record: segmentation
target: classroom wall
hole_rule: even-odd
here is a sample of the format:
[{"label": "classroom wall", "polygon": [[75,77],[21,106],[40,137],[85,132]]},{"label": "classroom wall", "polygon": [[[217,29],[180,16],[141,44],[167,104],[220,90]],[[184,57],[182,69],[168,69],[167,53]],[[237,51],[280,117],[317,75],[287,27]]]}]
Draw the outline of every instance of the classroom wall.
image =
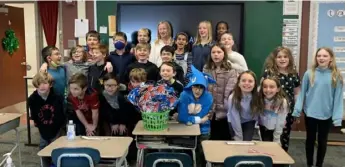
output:
[{"label": "classroom wall", "polygon": [[[244,56],[251,70],[253,70],[258,76],[261,76],[263,63],[270,52],[277,46],[281,45],[282,41],[282,31],[283,17],[282,13],[283,9],[283,4],[281,1],[273,2],[253,1],[248,2],[244,2],[244,39],[243,37],[244,45]],[[116,2],[110,1],[96,1],[97,17],[97,27],[99,30],[99,26],[108,26],[108,15],[116,15],[117,9]],[[107,43],[109,38],[108,34],[101,34],[102,42]]]},{"label": "classroom wall", "polygon": [[74,23],[75,19],[78,19],[78,15],[79,13],[79,17],[88,19],[89,21],[89,30],[94,30],[94,9],[93,11],[94,5],[94,1],[92,0],[88,0],[90,1],[73,1],[76,3],[72,4],[68,4],[65,2],[61,2],[62,13],[63,27],[62,25],[63,33],[63,49],[68,49],[68,40],[73,40],[77,41],[77,40],[74,36]]}]

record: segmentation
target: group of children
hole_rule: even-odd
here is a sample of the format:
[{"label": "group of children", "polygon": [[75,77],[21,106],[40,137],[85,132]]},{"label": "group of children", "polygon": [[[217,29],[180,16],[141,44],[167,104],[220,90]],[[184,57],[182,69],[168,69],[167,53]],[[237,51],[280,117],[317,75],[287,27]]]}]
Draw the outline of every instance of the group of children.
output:
[{"label": "group of children", "polygon": [[[288,150],[291,127],[295,119],[303,110],[306,116],[307,141],[306,148],[308,165],[313,166],[313,155],[316,132],[319,133],[319,148],[316,165],[321,167],[326,150],[327,135],[330,129],[332,121],[335,126],[341,126],[343,100],[342,95],[343,79],[336,65],[334,52],[327,48],[320,48],[316,53],[313,67],[304,74],[301,87],[298,73],[294,66],[294,61],[290,49],[283,47],[277,47],[267,58],[264,66],[265,70],[259,83],[254,73],[248,69],[243,56],[233,50],[234,42],[232,34],[228,32],[228,25],[223,22],[217,24],[216,36],[218,42],[213,42],[211,25],[210,21],[204,21],[199,24],[197,37],[190,51],[188,42],[189,36],[183,32],[179,32],[174,41],[172,37],[172,28],[170,22],[164,21],[158,24],[158,39],[150,46],[151,30],[144,28],[137,31],[137,43],[129,48],[126,34],[122,32],[115,33],[113,37],[116,50],[108,54],[107,48],[99,43],[100,37],[98,33],[93,30],[86,35],[88,46],[86,51],[81,45],[73,48],[70,55],[71,60],[62,64],[60,51],[54,47],[47,47],[42,50],[42,55],[46,64],[42,66],[41,71],[33,78],[33,84],[37,89],[30,97],[28,102],[31,110],[31,116],[39,130],[41,135],[40,149],[42,149],[58,137],[67,120],[73,120],[77,128],[77,135],[130,135],[136,123],[140,118],[140,112],[127,101],[126,96],[129,91],[145,82],[153,82],[164,83],[174,88],[179,98],[177,110],[171,112],[172,118],[187,125],[200,123],[201,139],[220,140],[238,140],[249,141],[253,139],[255,126],[259,125],[261,140],[278,142],[286,151]],[[319,97],[316,93],[324,95]]]}]

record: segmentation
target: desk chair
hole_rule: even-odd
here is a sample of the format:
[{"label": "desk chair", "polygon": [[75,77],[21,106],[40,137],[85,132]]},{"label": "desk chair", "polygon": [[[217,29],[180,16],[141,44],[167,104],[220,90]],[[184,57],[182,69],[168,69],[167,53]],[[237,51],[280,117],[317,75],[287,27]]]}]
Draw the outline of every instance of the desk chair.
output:
[{"label": "desk chair", "polygon": [[144,162],[144,166],[147,167],[193,167],[193,162],[191,158],[188,154],[182,153],[161,152],[160,152],[156,152],[154,153],[150,153],[146,155]]},{"label": "desk chair", "polygon": [[98,150],[91,148],[86,148],[80,147],[82,148],[61,148],[55,149],[53,150],[51,155],[53,162],[56,166],[57,167],[94,167],[100,162],[101,156],[100,158],[100,153]]},{"label": "desk chair", "polygon": [[271,157],[265,156],[230,156],[232,157],[227,157],[224,162],[224,167],[271,167],[273,166],[273,162]]}]

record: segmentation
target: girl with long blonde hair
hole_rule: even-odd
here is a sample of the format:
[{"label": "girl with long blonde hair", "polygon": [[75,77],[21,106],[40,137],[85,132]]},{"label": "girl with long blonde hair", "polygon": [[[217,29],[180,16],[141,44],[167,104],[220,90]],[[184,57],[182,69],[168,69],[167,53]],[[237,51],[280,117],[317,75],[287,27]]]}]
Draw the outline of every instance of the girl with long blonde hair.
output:
[{"label": "girl with long blonde hair", "polygon": [[173,45],[172,30],[172,24],[167,21],[160,21],[157,27],[157,38],[151,45],[151,50],[149,58],[149,61],[157,65],[157,67],[160,67],[162,63],[162,60],[160,54],[161,49],[166,45],[170,45],[171,46]]},{"label": "girl with long blonde hair", "polygon": [[318,134],[318,146],[316,166],[321,167],[323,164],[324,158],[326,153],[328,136],[332,124],[335,126],[341,126],[343,115],[343,78],[338,68],[337,67],[334,53],[330,48],[322,47],[317,50],[312,67],[306,71],[303,77],[301,91],[299,95],[292,115],[295,117],[299,117],[303,109],[305,115],[306,135],[306,150],[307,166],[313,166],[314,145],[316,138],[316,134]]},{"label": "girl with long blonde hair", "polygon": [[202,70],[207,60],[209,55],[210,55],[211,47],[214,44],[212,36],[212,29],[211,22],[209,21],[203,21],[199,23],[198,28],[197,36],[196,36],[194,44],[192,48],[191,57],[191,64],[195,66],[199,71],[203,71]]}]

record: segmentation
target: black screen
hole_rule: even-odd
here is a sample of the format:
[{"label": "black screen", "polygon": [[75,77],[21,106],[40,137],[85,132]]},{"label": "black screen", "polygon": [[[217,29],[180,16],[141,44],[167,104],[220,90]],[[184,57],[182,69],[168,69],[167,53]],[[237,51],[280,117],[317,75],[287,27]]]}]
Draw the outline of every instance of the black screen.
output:
[{"label": "black screen", "polygon": [[119,2],[117,14],[117,30],[125,33],[131,42],[131,33],[138,30],[141,28],[149,28],[152,32],[152,38],[151,42],[157,38],[157,26],[160,21],[167,20],[173,25],[173,37],[177,33],[183,31],[194,37],[196,36],[199,22],[206,20],[212,21],[212,33],[215,37],[215,26],[218,21],[226,21],[229,25],[231,34],[233,32],[235,42],[241,53],[242,33],[243,4],[237,3],[227,3],[201,4],[191,3],[189,4],[177,2],[173,3],[165,3],[161,2],[153,3],[145,3],[139,2],[133,3]]}]

